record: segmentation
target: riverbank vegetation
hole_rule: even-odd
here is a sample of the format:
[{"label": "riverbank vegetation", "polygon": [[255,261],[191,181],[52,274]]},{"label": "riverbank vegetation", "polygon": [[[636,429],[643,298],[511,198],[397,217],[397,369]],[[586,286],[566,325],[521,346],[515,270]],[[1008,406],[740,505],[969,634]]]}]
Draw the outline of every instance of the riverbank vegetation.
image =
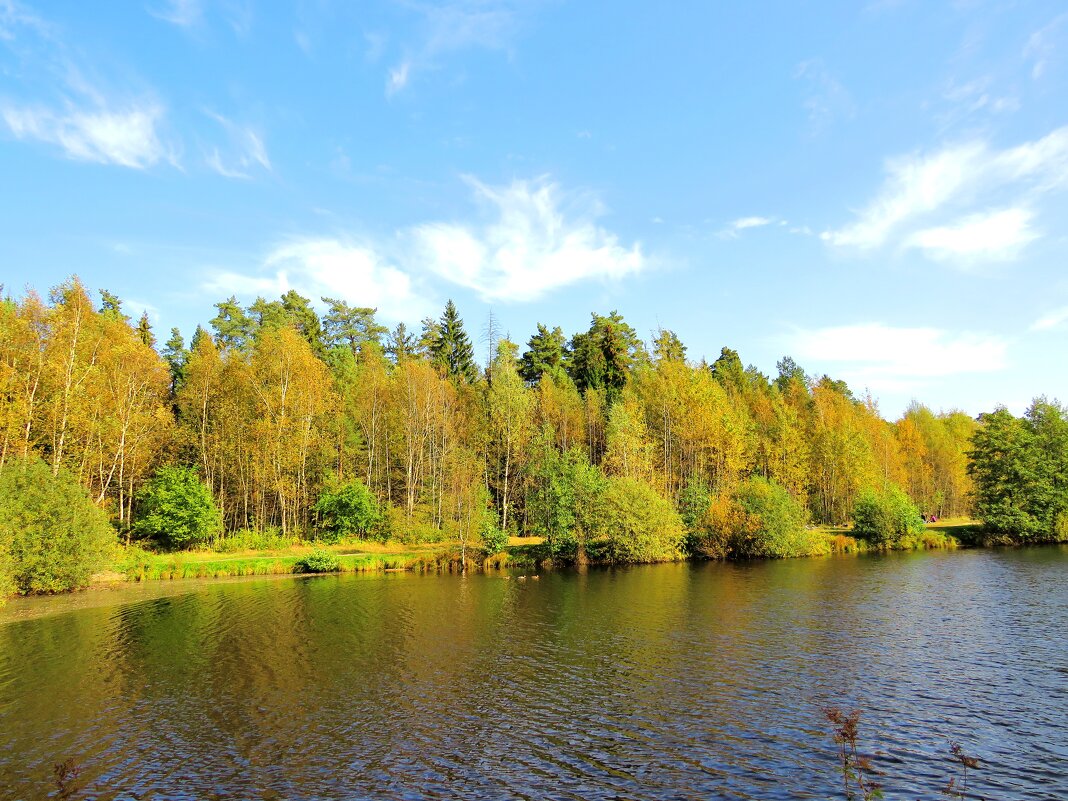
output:
[{"label": "riverbank vegetation", "polygon": [[[43,474],[76,488],[95,511],[75,527],[53,507],[83,508],[67,495],[9,493],[0,503],[17,505],[22,518],[0,508],[6,522],[0,546],[0,575],[20,593],[80,586],[99,561],[92,545],[82,569],[54,582],[29,582],[20,564],[30,552],[71,554],[72,540],[122,542],[128,554],[210,548],[217,552],[378,542],[456,549],[461,563],[501,552],[508,536],[537,536],[543,556],[558,562],[648,562],[695,556],[714,558],[789,557],[863,548],[906,548],[953,544],[954,538],[922,526],[920,514],[942,518],[978,514],[986,524],[981,536],[1000,543],[1068,540],[1068,418],[1060,405],[1039,398],[1022,419],[1000,409],[976,419],[915,404],[895,423],[882,419],[875,400],[828,376],[811,376],[786,356],[769,377],[725,347],[713,363],[691,359],[677,335],[661,328],[644,340],[618,313],[592,315],[589,328],[570,335],[541,324],[523,346],[486,327],[484,364],[479,365],[468,329],[451,301],[438,319],[424,319],[418,331],[380,325],[373,310],[326,297],[322,316],[297,292],[242,307],[234,297],[216,304],[216,316],[187,341],[177,329],[159,343],[147,316],[130,321],[117,297],[103,290],[98,304],[75,278],[42,297],[33,292],[0,302],[0,475],[8,486]],[[824,530],[856,523],[848,534]]]}]

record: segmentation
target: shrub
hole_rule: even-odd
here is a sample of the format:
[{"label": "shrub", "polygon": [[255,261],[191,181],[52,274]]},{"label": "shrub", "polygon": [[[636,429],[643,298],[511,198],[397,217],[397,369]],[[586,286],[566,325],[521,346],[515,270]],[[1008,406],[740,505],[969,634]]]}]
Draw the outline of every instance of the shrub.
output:
[{"label": "shrub", "polygon": [[57,592],[86,586],[92,574],[106,566],[116,547],[116,534],[105,513],[94,505],[88,493],[63,469],[56,475],[38,456],[24,460],[17,460],[0,469],[0,575],[0,584],[6,584],[5,593],[12,589],[23,594]]},{"label": "shrub", "polygon": [[508,534],[490,520],[483,528],[482,533],[483,551],[488,556],[492,556],[500,553],[505,550],[508,542]]},{"label": "shrub", "polygon": [[341,568],[341,561],[337,555],[324,549],[317,549],[297,560],[294,566],[294,572],[303,573],[320,573],[339,572]]},{"label": "shrub", "polygon": [[783,486],[761,477],[751,477],[739,487],[733,496],[745,514],[746,525],[732,537],[731,548],[733,555],[744,558],[755,557],[787,558],[812,555],[823,552],[825,548],[817,536],[804,529],[805,511]]},{"label": "shrub", "polygon": [[657,493],[653,487],[643,481],[613,477],[608,480],[608,486],[601,503],[597,555],[614,562],[633,563],[668,561],[680,558],[685,532],[682,520],[670,502]]},{"label": "shrub", "polygon": [[325,489],[321,494],[314,508],[321,521],[321,530],[320,539],[327,542],[336,542],[345,537],[358,536],[366,536],[379,518],[377,503],[372,493],[362,482],[357,479],[341,485]]},{"label": "shrub", "polygon": [[761,477],[752,477],[732,492],[719,495],[711,503],[690,540],[691,549],[695,554],[710,558],[788,558],[826,553],[829,549],[822,538],[804,528],[805,514],[801,505],[780,485]]},{"label": "shrub", "polygon": [[881,492],[871,489],[861,492],[856,501],[853,514],[855,535],[877,547],[891,548],[912,547],[914,541],[918,541],[925,529],[917,508],[900,488],[893,484],[887,484]]},{"label": "shrub", "polygon": [[204,543],[221,530],[221,518],[210,491],[200,480],[195,468],[168,466],[161,468],[139,493],[139,515],[134,527],[139,536],[152,538],[165,547],[176,549],[187,548]]}]

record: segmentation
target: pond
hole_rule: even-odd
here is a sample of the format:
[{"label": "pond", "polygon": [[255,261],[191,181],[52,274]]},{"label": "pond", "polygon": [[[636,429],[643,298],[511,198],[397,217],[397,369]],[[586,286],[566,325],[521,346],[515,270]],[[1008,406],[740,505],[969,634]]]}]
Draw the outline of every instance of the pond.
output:
[{"label": "pond", "polygon": [[972,794],[989,799],[1068,798],[1068,547],[1045,547],[726,564],[694,563],[543,573],[537,580],[504,574],[339,576],[161,584],[92,591],[62,598],[16,599],[0,612],[0,798],[42,798],[57,792],[55,765],[65,763],[79,775],[68,786],[73,798],[201,799],[482,798],[567,799],[842,798],[834,744],[822,711],[829,706],[861,709],[860,745],[881,772],[887,798],[933,798],[955,772],[949,745],[956,741],[982,764],[968,776]]}]

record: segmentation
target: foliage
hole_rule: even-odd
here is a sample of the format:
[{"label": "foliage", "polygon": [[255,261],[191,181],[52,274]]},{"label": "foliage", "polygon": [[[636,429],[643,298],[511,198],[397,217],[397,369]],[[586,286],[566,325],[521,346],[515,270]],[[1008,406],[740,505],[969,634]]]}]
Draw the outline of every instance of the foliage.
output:
[{"label": "foliage", "polygon": [[819,554],[827,551],[826,543],[819,535],[804,528],[805,516],[804,509],[781,485],[760,477],[752,477],[729,493],[722,493],[713,500],[690,538],[691,549],[698,555],[708,558],[787,558]]},{"label": "foliage", "polygon": [[320,539],[329,542],[336,542],[345,537],[364,536],[371,532],[379,516],[378,506],[375,497],[362,481],[356,479],[334,487],[328,487],[321,492],[314,508],[321,522],[321,530]]},{"label": "foliage", "polygon": [[868,488],[858,496],[853,514],[855,536],[876,547],[895,548],[912,547],[914,540],[923,534],[924,526],[919,511],[906,494],[896,485],[888,484],[880,491]]},{"label": "foliage", "polygon": [[599,500],[591,527],[596,534],[588,546],[591,555],[601,560],[620,563],[640,563],[669,561],[681,558],[685,531],[682,521],[672,504],[661,496],[647,482],[625,477],[613,477],[608,480],[607,488]]},{"label": "foliage", "polygon": [[482,538],[483,550],[486,555],[495,555],[504,551],[508,543],[508,534],[490,521],[484,527],[481,536]]},{"label": "foliage", "polygon": [[[230,552],[306,541],[325,520],[329,539],[345,536],[451,543],[460,553],[494,547],[506,534],[544,536],[544,552],[557,560],[665,558],[673,546],[677,509],[692,553],[717,557],[795,554],[856,547],[844,538],[800,535],[788,513],[787,495],[805,518],[823,526],[846,524],[864,488],[892,482],[927,514],[967,516],[980,504],[988,540],[1029,542],[1068,537],[1065,415],[1059,405],[1038,399],[1022,419],[995,412],[979,422],[957,411],[937,414],[915,403],[896,423],[883,419],[875,402],[829,376],[810,380],[789,356],[780,360],[774,380],[725,347],[713,364],[687,362],[686,345],[671,329],[654,330],[648,347],[618,312],[592,314],[587,328],[573,333],[541,323],[521,350],[486,327],[496,354],[482,375],[458,308],[452,302],[415,337],[403,323],[387,334],[373,309],[326,297],[322,316],[296,291],[242,305],[234,297],[217,304],[210,331],[199,325],[188,344],[175,329],[157,354],[148,322],[130,321],[113,293],[95,305],[80,282],[73,278],[47,293],[0,301],[0,467],[39,453],[55,471],[66,469],[124,533],[161,529],[136,499],[154,472],[176,465],[195,465],[223,521],[212,543]],[[341,508],[334,476],[360,482],[355,523]],[[930,530],[904,537],[899,547],[953,542],[951,537]],[[647,537],[643,516],[657,514],[669,532],[667,545]],[[606,521],[614,514],[622,529],[610,533]],[[754,490],[753,479],[782,488]],[[372,502],[378,513],[371,520],[363,513]]]},{"label": "foliage", "polygon": [[322,573],[339,572],[342,566],[339,557],[332,552],[324,549],[316,549],[308,554],[298,559],[294,566],[294,572],[303,573]]},{"label": "foliage", "polygon": [[1019,542],[1065,540],[1064,517],[1068,512],[1068,414],[1060,404],[1040,398],[1035,400],[1022,418],[1016,418],[1003,407],[984,417],[973,437],[969,471],[975,483],[976,511],[988,531],[997,537]]},{"label": "foliage", "polygon": [[563,376],[566,347],[566,340],[561,327],[556,327],[551,330],[545,325],[538,323],[536,333],[528,340],[528,348],[522,355],[519,372],[524,381],[532,385],[538,383],[546,373],[558,380]]},{"label": "foliage", "polygon": [[429,347],[434,363],[443,369],[448,376],[471,383],[478,377],[478,369],[475,364],[471,342],[453,301],[449,300],[442,315],[433,332]]},{"label": "foliage", "polygon": [[139,494],[139,516],[135,529],[139,536],[150,538],[168,548],[188,548],[205,542],[220,530],[220,516],[209,489],[202,483],[196,469],[177,466],[165,466],[148,482]]},{"label": "foliage", "polygon": [[37,455],[24,459],[13,460],[0,470],[0,570],[6,573],[7,591],[13,587],[19,593],[50,593],[86,586],[92,574],[106,566],[116,547],[115,531],[104,513],[95,506],[88,494],[66,470],[54,472]]}]

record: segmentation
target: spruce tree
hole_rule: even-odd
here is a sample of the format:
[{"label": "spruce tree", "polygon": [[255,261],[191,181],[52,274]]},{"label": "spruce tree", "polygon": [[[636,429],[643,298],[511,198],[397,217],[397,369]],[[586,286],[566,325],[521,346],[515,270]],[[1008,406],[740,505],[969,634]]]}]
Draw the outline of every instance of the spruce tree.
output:
[{"label": "spruce tree", "polygon": [[147,311],[143,311],[137,327],[138,336],[144,344],[150,347],[154,347],[157,342],[152,330]]},{"label": "spruce tree", "polygon": [[455,305],[450,298],[437,325],[437,335],[431,346],[431,353],[434,363],[438,365],[451,377],[471,383],[477,379],[478,371],[475,364],[472,345]]}]

